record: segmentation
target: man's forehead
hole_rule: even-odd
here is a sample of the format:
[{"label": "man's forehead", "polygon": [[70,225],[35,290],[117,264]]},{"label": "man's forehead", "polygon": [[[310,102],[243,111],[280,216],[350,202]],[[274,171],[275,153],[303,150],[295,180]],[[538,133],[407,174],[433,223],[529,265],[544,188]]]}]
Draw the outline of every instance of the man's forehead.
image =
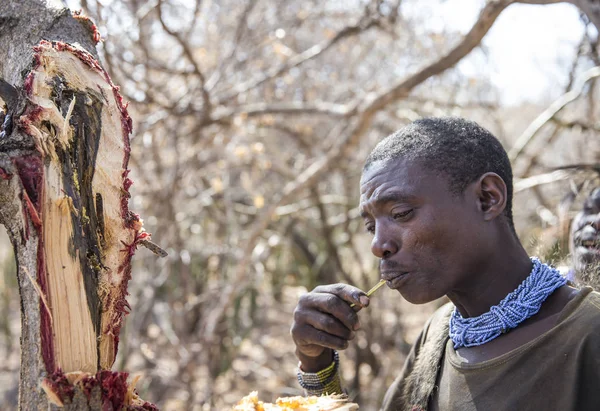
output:
[{"label": "man's forehead", "polygon": [[413,201],[418,197],[431,195],[430,191],[434,190],[440,195],[448,191],[448,183],[447,178],[432,170],[422,167],[418,162],[401,159],[397,161],[379,161],[375,163],[363,173],[360,184],[360,202],[396,202]]},{"label": "man's forehead", "polygon": [[409,173],[411,170],[421,168],[420,164],[416,161],[405,158],[397,158],[393,159],[383,159],[372,162],[362,173],[360,183],[363,184],[367,183],[372,179],[380,175],[384,175],[393,173],[395,175]]}]

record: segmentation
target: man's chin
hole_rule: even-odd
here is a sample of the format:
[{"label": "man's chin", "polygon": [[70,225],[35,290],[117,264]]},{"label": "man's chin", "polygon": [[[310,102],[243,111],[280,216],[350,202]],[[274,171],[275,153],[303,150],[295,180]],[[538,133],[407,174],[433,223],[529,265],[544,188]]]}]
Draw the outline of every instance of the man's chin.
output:
[{"label": "man's chin", "polygon": [[426,304],[434,301],[444,296],[445,295],[440,295],[428,293],[415,293],[404,290],[399,292],[405,300],[412,304],[418,305],[422,304]]}]

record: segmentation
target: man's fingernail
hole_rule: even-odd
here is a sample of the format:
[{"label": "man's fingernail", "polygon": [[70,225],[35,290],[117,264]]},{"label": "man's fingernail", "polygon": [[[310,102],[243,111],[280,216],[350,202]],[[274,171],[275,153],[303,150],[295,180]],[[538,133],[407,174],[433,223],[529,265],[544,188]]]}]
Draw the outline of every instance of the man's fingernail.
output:
[{"label": "man's fingernail", "polygon": [[366,296],[361,296],[359,300],[362,306],[368,306],[370,301],[368,297]]},{"label": "man's fingernail", "polygon": [[360,322],[357,321],[354,325],[353,328],[355,331],[359,329],[360,327]]}]

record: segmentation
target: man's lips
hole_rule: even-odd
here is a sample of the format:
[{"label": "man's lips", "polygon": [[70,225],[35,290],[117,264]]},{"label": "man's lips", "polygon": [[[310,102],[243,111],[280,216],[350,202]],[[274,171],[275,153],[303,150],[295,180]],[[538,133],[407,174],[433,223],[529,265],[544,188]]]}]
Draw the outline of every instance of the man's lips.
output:
[{"label": "man's lips", "polygon": [[575,238],[574,242],[577,247],[583,247],[589,249],[600,249],[600,235],[598,236],[582,236]]},{"label": "man's lips", "polygon": [[387,282],[387,286],[392,289],[397,289],[403,281],[406,276],[409,272],[406,267],[401,266],[401,264],[395,261],[391,260],[381,260],[379,268],[380,273],[380,277]]},{"label": "man's lips", "polygon": [[391,289],[399,289],[402,285],[409,274],[409,272],[401,271],[385,271],[381,273],[381,278],[386,280],[387,286]]},{"label": "man's lips", "polygon": [[382,279],[389,281],[393,280],[398,277],[399,277],[408,273],[409,272],[397,271],[399,270],[396,270],[392,271],[382,271],[380,274]]}]

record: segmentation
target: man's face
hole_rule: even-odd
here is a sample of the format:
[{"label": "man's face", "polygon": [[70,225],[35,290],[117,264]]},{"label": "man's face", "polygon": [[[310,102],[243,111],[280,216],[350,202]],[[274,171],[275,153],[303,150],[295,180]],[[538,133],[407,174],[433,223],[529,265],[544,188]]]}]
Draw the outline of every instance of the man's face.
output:
[{"label": "man's face", "polygon": [[591,194],[586,198],[583,208],[575,217],[572,223],[571,230],[571,239],[570,244],[573,261],[576,271],[582,272],[589,268],[595,267],[596,270],[600,262],[600,187],[593,190]]},{"label": "man's face", "polygon": [[447,178],[421,166],[417,162],[401,159],[387,162],[376,162],[362,175],[360,207],[367,231],[373,234],[371,252],[380,259],[380,272],[390,288],[398,290],[405,299],[413,303],[423,303],[435,300],[451,292],[468,288],[469,278],[476,274],[485,256],[486,242],[482,224],[481,214],[478,210],[473,191],[470,185],[462,196],[450,193]]}]

